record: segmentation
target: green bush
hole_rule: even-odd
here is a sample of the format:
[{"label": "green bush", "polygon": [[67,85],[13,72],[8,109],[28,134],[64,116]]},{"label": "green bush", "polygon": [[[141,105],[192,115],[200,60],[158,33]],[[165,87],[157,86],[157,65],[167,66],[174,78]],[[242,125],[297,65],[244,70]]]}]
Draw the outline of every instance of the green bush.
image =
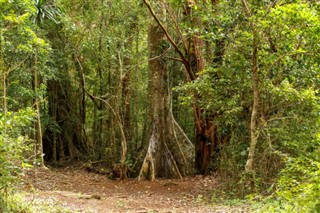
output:
[{"label": "green bush", "polygon": [[21,110],[17,112],[12,112],[0,113],[0,178],[0,209],[7,210],[7,200],[8,194],[14,188],[14,184],[18,182],[19,178],[19,174],[21,174],[21,170],[25,164],[23,154],[28,148],[27,141],[29,140],[27,136],[28,130],[33,120],[35,115],[32,109],[28,108],[27,109]]},{"label": "green bush", "polygon": [[[284,154],[283,159],[285,166],[279,174],[279,178],[276,186],[276,190],[274,194],[263,201],[263,205],[257,208],[257,212],[284,212],[307,213],[315,213],[320,212],[320,141],[318,135],[314,140],[302,142],[297,145],[296,149],[291,150],[291,154]],[[292,143],[289,147],[291,147],[296,143]],[[298,154],[294,152],[301,152]]]},{"label": "green bush", "polygon": [[281,177],[278,184],[277,196],[279,200],[283,203],[290,204],[287,206],[291,206],[291,212],[320,212],[320,162],[306,158],[301,157],[296,159],[288,159],[287,166],[282,172]]}]

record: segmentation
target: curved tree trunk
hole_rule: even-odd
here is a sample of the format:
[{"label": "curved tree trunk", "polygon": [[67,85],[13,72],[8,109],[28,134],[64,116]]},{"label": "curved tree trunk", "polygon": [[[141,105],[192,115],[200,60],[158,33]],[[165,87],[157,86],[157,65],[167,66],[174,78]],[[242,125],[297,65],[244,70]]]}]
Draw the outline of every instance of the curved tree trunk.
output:
[{"label": "curved tree trunk", "polygon": [[[252,173],[254,176],[253,171],[254,173],[253,167],[253,163],[255,155],[255,151],[258,140],[259,134],[259,124],[258,120],[259,116],[259,80],[258,67],[259,63],[258,46],[259,46],[258,33],[254,22],[251,20],[250,24],[253,36],[252,41],[252,77],[253,97],[253,101],[251,117],[250,124],[250,146],[247,161],[245,167],[245,171],[248,173]],[[243,5],[245,8],[248,17],[252,17],[252,15],[248,4],[246,0],[242,0]]]}]

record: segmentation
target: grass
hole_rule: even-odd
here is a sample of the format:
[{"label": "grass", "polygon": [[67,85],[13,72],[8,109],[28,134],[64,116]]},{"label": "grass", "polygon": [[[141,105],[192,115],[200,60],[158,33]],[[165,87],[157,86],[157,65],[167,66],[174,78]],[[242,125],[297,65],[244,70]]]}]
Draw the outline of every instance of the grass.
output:
[{"label": "grass", "polygon": [[22,192],[18,192],[13,194],[8,195],[7,199],[6,206],[3,207],[1,213],[12,213],[10,212],[19,213],[68,213],[83,212],[87,212],[89,211],[78,210],[68,207],[63,203],[53,198],[45,198],[47,199],[36,198],[36,196],[37,195],[28,193]]}]

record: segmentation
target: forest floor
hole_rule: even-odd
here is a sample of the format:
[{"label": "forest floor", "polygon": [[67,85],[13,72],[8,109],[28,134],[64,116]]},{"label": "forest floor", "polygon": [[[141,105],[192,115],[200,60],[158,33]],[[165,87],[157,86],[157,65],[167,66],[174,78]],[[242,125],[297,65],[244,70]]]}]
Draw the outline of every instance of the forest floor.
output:
[{"label": "forest floor", "polygon": [[106,176],[88,172],[82,169],[72,168],[54,169],[31,169],[25,171],[24,184],[25,198],[27,202],[38,206],[45,205],[50,206],[46,209],[39,208],[36,212],[49,212],[95,212],[99,213],[110,212],[134,212],[138,213],[149,212],[218,212],[220,213],[229,212],[249,212],[248,206],[225,206],[212,203],[211,199],[213,190],[219,185],[213,176],[199,176],[187,178],[183,180],[171,179],[163,179],[152,182],[148,181],[139,181],[131,179],[123,181],[117,180],[110,180]]}]

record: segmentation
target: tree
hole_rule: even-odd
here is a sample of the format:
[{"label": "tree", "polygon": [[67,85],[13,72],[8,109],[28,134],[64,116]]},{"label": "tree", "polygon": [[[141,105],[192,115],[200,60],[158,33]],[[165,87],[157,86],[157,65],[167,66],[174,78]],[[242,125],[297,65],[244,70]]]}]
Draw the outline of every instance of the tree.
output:
[{"label": "tree", "polygon": [[[49,53],[50,49],[47,43],[37,35],[35,26],[32,24],[31,19],[34,14],[34,5],[30,4],[22,4],[16,7],[9,6],[6,2],[3,2],[1,21],[1,58],[3,70],[3,92],[4,102],[3,104],[5,111],[10,110],[17,110],[28,106],[26,99],[30,99],[30,83],[35,81],[29,81],[29,72],[24,73],[22,70],[26,70],[28,71],[33,68],[33,73],[38,70],[38,65],[45,70],[46,68],[44,63]],[[40,157],[41,163],[42,156],[42,148],[41,137],[38,137],[37,143],[35,147],[40,147],[40,153],[36,151],[35,155]],[[14,100],[14,97],[18,95],[20,91],[25,91],[25,96],[22,92],[22,97],[15,99],[22,102],[17,104]],[[40,60],[34,59],[32,63],[30,63],[31,55],[35,55],[38,54],[42,57]],[[39,93],[39,88],[36,92],[33,88],[33,93],[31,96],[38,97]],[[20,85],[10,84],[13,81],[21,81]],[[41,136],[41,129],[39,133],[36,135]],[[40,129],[41,125],[35,125]],[[29,65],[31,64],[35,65],[32,67]],[[40,110],[38,114],[40,117]],[[35,106],[39,106],[36,103]]]},{"label": "tree", "polygon": [[[37,49],[34,54],[34,62],[33,85],[35,93],[35,98],[34,102],[35,110],[37,114],[37,119],[35,125],[35,138],[37,143],[39,147],[40,157],[40,161],[42,165],[44,165],[44,161],[43,142],[42,137],[43,139],[43,134],[41,122],[40,109],[40,105],[39,94],[37,94],[40,87],[40,81],[38,63],[38,56]],[[36,13],[32,19],[35,24],[41,29],[42,28],[45,21],[52,21],[56,23],[57,25],[57,16],[61,14],[59,14],[59,10],[52,5],[50,1],[44,0],[36,0],[35,3]]]},{"label": "tree", "polygon": [[[315,70],[312,64],[316,56],[310,48],[313,44],[314,32],[313,27],[317,28],[316,12],[308,10],[309,6],[302,2],[298,4],[276,5],[277,1],[249,3],[243,0],[242,4],[243,12],[242,24],[237,27],[237,31],[228,37],[231,41],[226,48],[227,55],[223,67],[225,73],[230,72],[231,75],[227,78],[238,91],[234,90],[232,95],[242,97],[237,102],[242,108],[239,115],[235,114],[237,119],[241,119],[234,128],[242,129],[242,134],[247,134],[248,139],[243,139],[237,135],[238,146],[232,145],[235,153],[237,149],[247,158],[237,158],[239,163],[238,168],[245,168],[246,174],[250,173],[250,178],[254,185],[244,189],[258,190],[258,185],[273,179],[284,166],[284,153],[291,155],[284,144],[288,143],[292,145],[300,143],[304,140],[317,144],[313,134],[313,127],[308,127],[310,138],[306,139],[305,131],[298,130],[300,125],[296,120],[309,120],[304,125],[309,126],[308,122],[312,119],[308,116],[302,119],[307,114],[301,113],[300,109],[307,107],[311,115],[317,107],[311,101],[315,96],[306,94],[312,91],[316,82],[305,79],[315,79]],[[300,95],[307,97],[309,101],[299,104]],[[298,10],[302,10],[305,18],[299,15],[290,16]],[[242,84],[237,86],[237,79],[243,79]],[[248,125],[244,128],[240,126],[244,121]],[[274,162],[278,166],[271,166]],[[306,25],[312,28],[307,30]],[[238,49],[238,53],[234,51],[234,49]],[[301,75],[305,80],[301,81]],[[300,146],[300,152],[304,149]],[[242,143],[247,140],[249,143]],[[249,150],[245,150],[247,145]],[[294,104],[294,100],[298,102]]]},{"label": "tree", "polygon": [[[254,21],[252,20],[250,24],[253,36],[252,41],[252,74],[253,96],[253,101],[251,117],[250,126],[250,147],[249,151],[248,158],[245,168],[246,172],[252,172],[253,168],[252,167],[255,149],[257,142],[259,133],[258,126],[258,113],[260,107],[259,106],[259,87],[258,66],[259,68],[258,59],[259,55],[258,54],[258,45],[259,47],[258,38],[258,34]],[[252,16],[251,11],[246,0],[242,0],[243,3],[247,14],[250,19]]]},{"label": "tree", "polygon": [[[184,23],[191,32],[186,33],[187,37],[183,35],[179,25],[177,25],[178,21],[171,15],[175,27],[182,44],[181,47],[176,43],[157,15],[152,9],[148,1],[144,1],[152,15],[160,27],[164,32],[168,40],[173,46],[179,57],[179,61],[181,61],[187,74],[187,82],[191,82],[196,81],[197,77],[205,68],[205,59],[204,50],[205,48],[210,49],[210,44],[205,42],[201,37],[200,31],[205,29],[202,22],[198,16],[197,18],[196,8],[203,6],[203,10],[205,7],[209,7],[216,4],[216,0],[210,3],[206,1],[194,2],[189,1],[186,3],[182,4],[184,11]],[[209,165],[212,160],[215,150],[220,142],[228,140],[228,135],[219,142],[217,135],[217,126],[214,125],[212,121],[218,116],[217,112],[208,112],[200,106],[194,101],[192,105],[194,113],[195,137],[195,168],[199,173],[204,174],[208,173],[209,169]],[[216,40],[216,49],[213,61],[217,67],[222,64],[222,62],[224,51],[224,38]],[[201,100],[201,95],[197,94],[193,94],[195,100]]]},{"label": "tree", "polygon": [[[43,60],[48,56],[49,50],[47,43],[36,34],[36,29],[30,20],[31,16],[34,11],[34,7],[30,2],[20,1],[13,1],[15,2],[0,1],[0,66],[1,84],[0,89],[1,93],[0,112],[0,174],[1,178],[0,183],[0,209],[3,211],[9,211],[6,203],[8,195],[19,178],[17,178],[21,173],[21,168],[25,165],[26,160],[23,156],[28,150],[30,141],[29,136],[33,129],[31,123],[35,121],[36,116],[29,100],[33,97],[30,78],[32,74],[30,64],[33,64],[32,56],[37,50],[42,58],[38,63],[43,66]],[[39,153],[32,153],[34,157]]]},{"label": "tree", "polygon": [[[147,152],[142,165],[138,179],[149,179],[153,181],[157,177],[161,176],[166,177],[175,177],[182,178],[182,176],[175,160],[168,146],[169,143],[173,143],[174,141],[172,121],[172,114],[170,114],[170,100],[168,80],[168,69],[165,58],[162,56],[166,53],[167,44],[165,34],[161,28],[157,23],[150,23],[148,33],[149,55],[149,70],[148,93],[149,108],[148,111],[148,140],[149,142]],[[165,11],[164,2],[162,2],[157,4],[157,11],[162,20],[165,20]]]},{"label": "tree", "polygon": [[[68,26],[72,25],[72,21],[67,19],[65,14],[61,12],[60,6],[67,11],[62,5],[56,5],[50,1],[40,1],[43,13],[48,14],[48,17],[43,24],[42,28],[51,44],[52,48],[55,53],[52,57],[52,63],[50,63],[50,67],[55,74],[54,78],[48,79],[47,84],[48,106],[47,112],[46,127],[44,134],[44,149],[46,161],[54,165],[58,164],[62,164],[66,161],[88,155],[89,151],[85,131],[85,116],[86,112],[85,93],[84,89],[80,89],[81,93],[78,95],[78,90],[72,78],[75,74],[78,78],[78,85],[83,85],[82,77],[83,71],[83,65],[81,59],[73,48],[72,44],[69,40],[74,34],[70,34]],[[82,99],[79,104],[78,99],[79,95]],[[74,72],[72,69],[76,69],[76,75]],[[69,58],[70,54],[74,58]]]}]

